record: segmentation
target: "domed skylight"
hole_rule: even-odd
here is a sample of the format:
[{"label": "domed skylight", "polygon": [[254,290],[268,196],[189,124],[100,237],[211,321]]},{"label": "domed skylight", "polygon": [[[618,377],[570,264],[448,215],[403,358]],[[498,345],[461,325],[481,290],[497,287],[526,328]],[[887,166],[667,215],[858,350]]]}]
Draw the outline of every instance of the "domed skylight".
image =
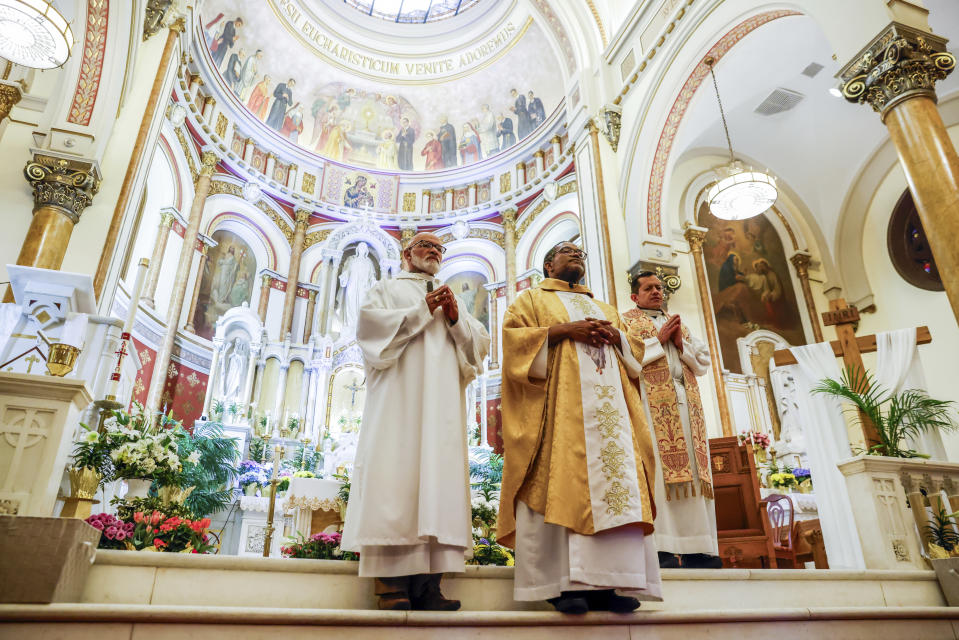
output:
[{"label": "domed skylight", "polygon": [[452,17],[478,4],[482,0],[342,0],[348,5],[368,15],[390,21],[401,23],[423,23],[436,21]]}]

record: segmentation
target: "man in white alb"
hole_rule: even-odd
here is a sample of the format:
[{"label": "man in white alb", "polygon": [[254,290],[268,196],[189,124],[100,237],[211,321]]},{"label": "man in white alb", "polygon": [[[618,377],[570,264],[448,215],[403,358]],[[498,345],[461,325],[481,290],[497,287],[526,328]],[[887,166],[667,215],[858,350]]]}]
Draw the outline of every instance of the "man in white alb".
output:
[{"label": "man in white alb", "polygon": [[480,371],[491,341],[485,328],[460,305],[452,291],[435,278],[445,249],[437,236],[424,232],[413,237],[403,253],[404,269],[394,279],[384,279],[371,288],[360,310],[356,336],[364,358],[368,387],[341,547],[360,553],[359,576],[374,577],[381,610],[457,610],[460,602],[442,597],[439,584],[443,573],[463,572],[465,555],[472,551],[472,538],[466,426],[465,387]]},{"label": "man in white alb", "polygon": [[631,282],[631,298],[638,306],[622,315],[634,353],[642,353],[642,396],[646,415],[652,434],[658,472],[655,479],[655,494],[657,510],[655,539],[661,568],[722,568],[718,553],[717,530],[707,434],[702,403],[696,378],[706,374],[710,365],[710,355],[706,345],[691,335],[679,316],[663,312],[664,297],[663,284],[655,272],[645,271],[636,275]]}]

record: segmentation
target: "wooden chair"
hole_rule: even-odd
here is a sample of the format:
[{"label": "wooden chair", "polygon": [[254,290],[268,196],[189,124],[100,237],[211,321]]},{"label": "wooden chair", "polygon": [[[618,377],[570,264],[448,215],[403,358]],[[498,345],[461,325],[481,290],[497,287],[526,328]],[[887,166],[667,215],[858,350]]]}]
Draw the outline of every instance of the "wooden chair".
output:
[{"label": "wooden chair", "polygon": [[713,481],[717,522],[719,552],[725,567],[746,568],[776,568],[776,557],[768,519],[764,512],[767,505],[760,500],[759,482],[752,451],[745,446],[741,446],[736,437],[710,438],[710,458]]},{"label": "wooden chair", "polygon": [[795,527],[795,506],[790,496],[781,494],[771,494],[761,501],[766,507],[766,513],[770,526],[777,564],[778,568],[804,568],[805,562],[813,560],[813,555],[811,550],[800,552],[798,548],[799,541]]}]

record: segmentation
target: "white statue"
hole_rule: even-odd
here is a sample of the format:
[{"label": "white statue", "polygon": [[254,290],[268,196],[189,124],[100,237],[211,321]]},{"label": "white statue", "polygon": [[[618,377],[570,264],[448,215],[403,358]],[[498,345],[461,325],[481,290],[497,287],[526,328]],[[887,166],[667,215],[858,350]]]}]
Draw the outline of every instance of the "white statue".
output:
[{"label": "white statue", "polygon": [[781,426],[779,438],[775,445],[778,455],[799,454],[804,458],[806,449],[801,423],[797,398],[798,391],[791,367],[778,367],[770,371],[770,378],[777,403]]},{"label": "white statue", "polygon": [[369,246],[364,242],[359,242],[356,248],[356,253],[347,260],[339,277],[340,290],[337,297],[340,318],[342,323],[342,332],[347,333],[355,332],[360,307],[367,292],[376,281],[375,266],[369,255]]},{"label": "white statue", "polygon": [[235,339],[232,350],[228,360],[222,380],[221,392],[222,392],[221,400],[228,405],[232,402],[240,400],[238,397],[241,392],[241,384],[246,366],[246,345],[237,339]]}]

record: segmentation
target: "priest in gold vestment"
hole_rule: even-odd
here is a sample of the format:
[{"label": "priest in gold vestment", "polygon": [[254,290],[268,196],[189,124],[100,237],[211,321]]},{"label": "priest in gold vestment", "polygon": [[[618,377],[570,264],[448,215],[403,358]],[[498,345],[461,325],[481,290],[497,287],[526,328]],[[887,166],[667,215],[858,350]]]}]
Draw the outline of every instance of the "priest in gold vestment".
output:
[{"label": "priest in gold vestment", "polygon": [[563,613],[584,613],[588,610],[631,611],[640,605],[637,598],[614,593],[619,588],[645,599],[660,599],[661,585],[656,551],[651,541],[655,508],[653,501],[654,453],[635,379],[641,372],[613,307],[594,299],[589,289],[577,283],[585,273],[585,254],[573,243],[561,243],[547,253],[543,269],[548,277],[536,288],[522,292],[506,312],[503,327],[503,389],[502,406],[505,461],[498,525],[498,541],[516,549],[514,597],[518,600],[547,600]]},{"label": "priest in gold vestment", "polygon": [[655,539],[662,568],[721,568],[722,564],[718,556],[717,528],[710,467],[708,441],[702,402],[696,378],[705,374],[710,367],[710,355],[706,345],[691,335],[678,315],[668,315],[663,310],[664,299],[662,282],[654,272],[638,273],[631,283],[631,298],[638,306],[622,315],[633,351],[640,354],[643,371],[641,378],[642,397],[656,450],[655,496],[658,509]]}]

